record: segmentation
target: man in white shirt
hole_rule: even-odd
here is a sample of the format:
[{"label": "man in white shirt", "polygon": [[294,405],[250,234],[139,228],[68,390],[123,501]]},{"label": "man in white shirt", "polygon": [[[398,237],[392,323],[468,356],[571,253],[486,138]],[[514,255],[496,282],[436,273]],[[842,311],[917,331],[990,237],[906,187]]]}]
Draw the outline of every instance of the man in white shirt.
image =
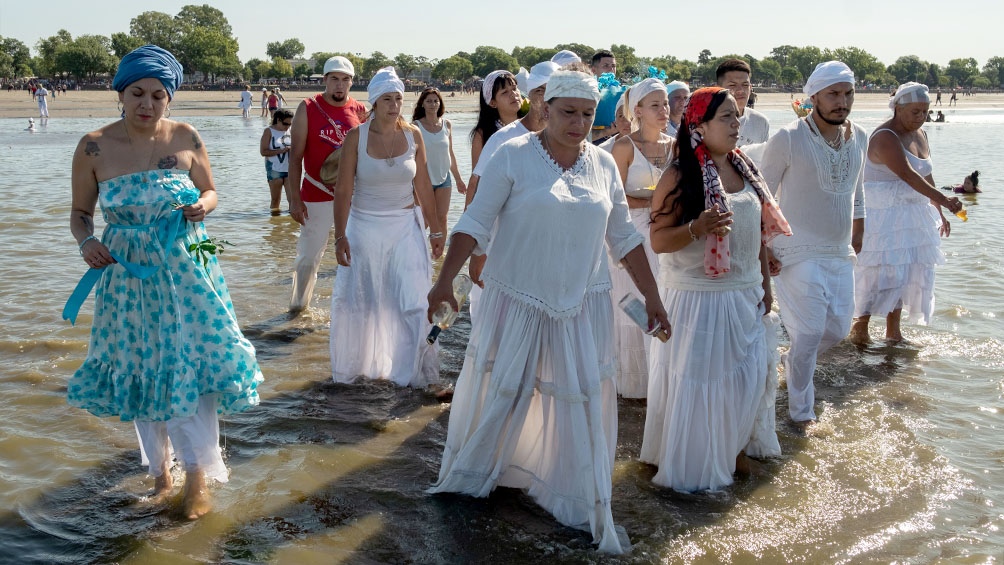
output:
[{"label": "man in white shirt", "polygon": [[759,153],[759,149],[744,147],[766,142],[769,136],[769,121],[763,114],[747,106],[752,89],[751,80],[751,69],[748,63],[740,59],[727,59],[720,64],[716,71],[716,78],[718,86],[728,89],[736,100],[739,112],[740,128],[737,146],[744,149],[748,155],[753,149],[753,154]]},{"label": "man in white shirt", "polygon": [[47,102],[47,96],[49,92],[47,90],[44,86],[40,85],[39,86],[35,93],[41,119],[49,117]]},{"label": "man in white shirt", "polygon": [[668,122],[665,130],[667,134],[676,139],[686,105],[690,95],[689,86],[684,82],[677,80],[671,82],[666,86],[669,99],[670,114]]},{"label": "man in white shirt", "polygon": [[867,135],[863,128],[846,120],[854,103],[854,73],[843,63],[831,61],[817,66],[804,87],[805,96],[810,96],[815,109],[808,117],[796,120],[776,133],[765,145],[762,160],[762,172],[793,232],[792,237],[778,238],[771,243],[770,266],[775,283],[782,319],[792,342],[784,365],[789,396],[789,415],[794,424],[803,429],[815,421],[813,376],[818,355],[848,335],[853,314],[854,300],[853,264],[856,252],[860,250],[864,226],[863,166],[867,148]]}]

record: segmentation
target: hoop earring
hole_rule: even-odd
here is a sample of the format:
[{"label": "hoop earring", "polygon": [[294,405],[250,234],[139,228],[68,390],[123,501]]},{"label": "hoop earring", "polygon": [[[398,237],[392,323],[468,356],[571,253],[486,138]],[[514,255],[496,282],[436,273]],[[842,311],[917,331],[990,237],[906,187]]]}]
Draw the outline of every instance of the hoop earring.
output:
[{"label": "hoop earring", "polygon": [[166,112],[165,118],[170,118],[171,114],[171,110],[170,106],[168,106]]},{"label": "hoop earring", "polygon": [[123,103],[120,101],[118,102],[117,103],[117,109],[120,113],[121,117],[125,116]]}]

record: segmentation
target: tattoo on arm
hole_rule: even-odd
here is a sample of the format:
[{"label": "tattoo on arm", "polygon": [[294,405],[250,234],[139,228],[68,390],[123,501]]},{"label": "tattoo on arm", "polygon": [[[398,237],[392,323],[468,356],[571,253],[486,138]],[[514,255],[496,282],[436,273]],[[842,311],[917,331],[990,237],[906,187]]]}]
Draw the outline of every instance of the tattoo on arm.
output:
[{"label": "tattoo on arm", "polygon": [[195,149],[201,149],[203,145],[200,138],[199,138],[198,134],[193,132],[192,137]]},{"label": "tattoo on arm", "polygon": [[87,156],[95,156],[95,157],[100,155],[100,150],[99,146],[97,142],[90,141],[85,144],[84,154]]},{"label": "tattoo on arm", "polygon": [[92,231],[93,231],[93,225],[91,216],[87,214],[81,213],[79,217],[84,227]]},{"label": "tattoo on arm", "polygon": [[158,169],[172,169],[176,167],[178,163],[178,158],[174,155],[169,155],[162,158],[158,161]]}]

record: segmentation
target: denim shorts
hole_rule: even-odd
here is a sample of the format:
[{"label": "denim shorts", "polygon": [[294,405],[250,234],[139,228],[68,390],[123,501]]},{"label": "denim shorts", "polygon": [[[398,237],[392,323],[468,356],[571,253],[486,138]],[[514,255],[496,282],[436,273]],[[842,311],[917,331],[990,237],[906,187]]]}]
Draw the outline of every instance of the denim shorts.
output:
[{"label": "denim shorts", "polygon": [[274,171],[272,168],[272,162],[266,159],[265,164],[267,180],[272,181],[270,180],[284,179],[288,177],[288,171]]},{"label": "denim shorts", "polygon": [[446,179],[440,184],[432,186],[433,190],[443,188],[452,188],[452,178],[450,173],[448,173]]}]

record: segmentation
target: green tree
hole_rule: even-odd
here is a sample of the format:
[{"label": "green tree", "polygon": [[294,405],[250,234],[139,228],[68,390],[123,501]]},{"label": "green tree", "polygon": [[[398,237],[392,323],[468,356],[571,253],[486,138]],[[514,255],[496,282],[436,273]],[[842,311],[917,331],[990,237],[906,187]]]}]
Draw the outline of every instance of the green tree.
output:
[{"label": "green tree", "polygon": [[256,80],[259,80],[263,78],[268,78],[273,76],[271,64],[267,61],[261,60],[255,60],[257,61],[253,68],[252,73]]},{"label": "green tree", "polygon": [[56,35],[41,39],[36,44],[36,48],[38,55],[33,66],[36,72],[40,76],[48,76],[57,72],[57,65],[56,61],[57,53],[60,49],[72,43],[73,39],[70,33],[64,29],[60,29]]},{"label": "green tree", "polygon": [[802,77],[808,77],[815,69],[816,65],[825,60],[821,51],[818,47],[810,46],[798,48],[790,54],[789,65],[796,67]]},{"label": "green tree", "polygon": [[972,79],[971,86],[981,89],[986,89],[991,87],[991,82],[986,76],[978,75]]},{"label": "green tree", "polygon": [[771,58],[766,58],[760,61],[760,69],[759,78],[762,84],[769,86],[770,85],[778,83],[781,77],[782,67],[777,61]]},{"label": "green tree", "polygon": [[294,76],[294,71],[292,67],[285,59],[278,57],[273,57],[271,65],[271,76],[275,78],[290,78]]},{"label": "green tree", "polygon": [[632,78],[640,75],[647,76],[647,65],[643,66],[639,64],[639,58],[636,56],[634,48],[627,45],[619,44],[612,44],[610,50],[614,54],[617,64],[618,75],[627,78]]},{"label": "green tree", "polygon": [[511,55],[516,59],[519,65],[528,69],[540,62],[549,61],[558,50],[556,49],[542,48],[533,46],[517,47],[513,48]]},{"label": "green tree", "polygon": [[783,84],[790,86],[795,85],[799,85],[803,83],[803,76],[797,68],[793,66],[789,66],[782,69],[780,77]]},{"label": "green tree", "polygon": [[828,50],[823,52],[822,60],[838,60],[848,65],[854,73],[855,77],[858,81],[873,82],[875,78],[884,74],[885,66],[873,55],[862,49],[855,47],[841,47],[832,51]]},{"label": "green tree", "polygon": [[446,82],[451,81],[462,81],[468,79],[474,74],[473,65],[468,59],[459,55],[454,55],[446,59],[439,61],[434,67],[432,71],[432,77],[438,80]]},{"label": "green tree", "polygon": [[88,77],[92,77],[98,73],[113,72],[117,66],[118,60],[111,52],[111,41],[108,37],[97,35],[82,35],[67,45],[61,46],[56,53],[56,71],[74,76],[79,80]]},{"label": "green tree", "polygon": [[[385,56],[381,51],[375,51],[363,62],[363,78],[372,78],[377,71],[382,68],[391,65],[391,60]],[[358,76],[359,71],[359,67],[355,67]]]},{"label": "green tree", "polygon": [[130,35],[139,38],[146,44],[154,44],[174,53],[178,51],[181,35],[181,31],[178,24],[172,16],[162,12],[148,11],[140,14],[130,21]]},{"label": "green tree", "polygon": [[977,61],[973,58],[959,58],[950,60],[945,70],[945,74],[952,78],[955,84],[962,86],[971,86],[973,78],[979,75],[979,67]]},{"label": "green tree", "polygon": [[201,71],[206,79],[214,79],[218,75],[236,76],[242,69],[237,54],[239,46],[237,40],[224,34],[221,30],[196,25],[183,36],[180,50],[183,56],[178,58],[188,71]]},{"label": "green tree", "polygon": [[553,48],[555,53],[562,50],[567,50],[572,52],[579,56],[579,57],[584,63],[589,64],[591,61],[592,56],[596,50],[587,45],[579,43],[567,43],[557,45]]},{"label": "green tree", "polygon": [[485,77],[494,70],[503,69],[513,72],[518,70],[519,64],[515,58],[500,48],[488,46],[478,46],[471,56],[470,61],[474,69],[474,74],[481,77]]},{"label": "green tree", "polygon": [[923,83],[932,88],[937,88],[941,83],[942,77],[944,76],[940,66],[935,63],[930,63],[928,67],[928,73]]},{"label": "green tree", "polygon": [[293,76],[297,78],[308,77],[312,74],[313,70],[308,64],[304,63],[299,63],[293,70]]},{"label": "green tree", "polygon": [[120,59],[130,52],[139,47],[147,43],[141,38],[122,32],[112,33],[111,40],[111,48],[115,56]]},{"label": "green tree", "polygon": [[711,51],[708,49],[703,49],[698,56],[697,62],[699,66],[706,66],[712,62],[713,57]]},{"label": "green tree", "polygon": [[261,76],[258,71],[258,68],[261,63],[269,64],[266,62],[257,58],[251,58],[244,65],[242,74],[245,79],[250,80],[257,80],[261,78]]},{"label": "green tree", "polygon": [[0,37],[0,77],[11,78],[23,77],[31,74],[31,56],[28,46],[19,40],[14,38],[6,38]]},{"label": "green tree", "polygon": [[992,86],[1000,87],[1004,87],[1004,57],[996,56],[988,59],[983,68],[983,75],[988,79]]},{"label": "green tree", "polygon": [[914,81],[915,82],[922,82],[926,79],[929,68],[929,63],[920,59],[917,55],[900,56],[894,63],[887,68],[887,72],[894,78],[897,84]]},{"label": "green tree", "polygon": [[417,70],[418,70],[418,64],[414,56],[400,52],[393,60],[393,66],[398,74],[402,79],[406,78]]},{"label": "green tree", "polygon": [[770,54],[767,58],[773,60],[779,64],[782,69],[790,65],[791,56],[798,48],[791,45],[782,45],[773,48]]},{"label": "green tree", "polygon": [[278,57],[284,59],[296,59],[301,57],[305,50],[305,48],[301,41],[295,38],[291,38],[281,42],[271,42],[267,43],[266,52],[270,58]]},{"label": "green tree", "polygon": [[202,27],[219,31],[223,36],[232,37],[232,29],[227,19],[222,11],[207,4],[199,6],[195,5],[187,5],[183,7],[175,17],[175,21],[180,25],[182,32],[191,32],[194,28]]}]

